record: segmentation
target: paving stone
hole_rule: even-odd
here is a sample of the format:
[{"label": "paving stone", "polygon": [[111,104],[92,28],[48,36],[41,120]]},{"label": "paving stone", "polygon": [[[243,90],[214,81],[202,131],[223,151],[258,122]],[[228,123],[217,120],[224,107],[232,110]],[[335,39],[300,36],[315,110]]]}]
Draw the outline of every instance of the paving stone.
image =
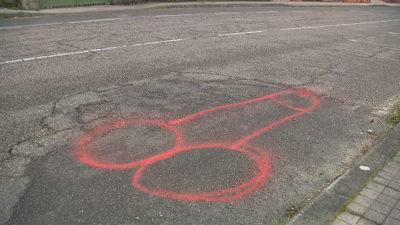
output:
[{"label": "paving stone", "polygon": [[[384,204],[392,207],[396,205],[397,201],[397,199],[395,199],[389,196],[385,195],[381,193],[381,194],[374,200],[380,202]],[[400,205],[399,206],[400,208]]]},{"label": "paving stone", "polygon": [[387,165],[383,167],[382,170],[393,174],[397,174],[400,170],[400,168],[397,168]]},{"label": "paving stone", "polygon": [[381,170],[378,174],[378,176],[384,177],[385,178],[391,180],[395,177],[395,174],[391,173]]},{"label": "paving stone", "polygon": [[387,195],[396,199],[400,199],[400,192],[395,190],[391,188],[386,187],[382,192],[383,194]]},{"label": "paving stone", "polygon": [[350,213],[346,211],[344,212],[343,212],[336,218],[339,219],[350,224],[355,224],[360,218],[360,216],[357,216]]},{"label": "paving stone", "polygon": [[389,217],[391,217],[397,220],[400,220],[400,210],[396,209],[392,209],[394,210],[390,213]]},{"label": "paving stone", "polygon": [[379,192],[384,191],[382,190],[386,187],[382,185],[374,182],[369,182],[367,186],[366,187],[375,191]]},{"label": "paving stone", "polygon": [[337,219],[332,223],[330,224],[333,225],[349,225],[349,223],[347,223],[339,219]]},{"label": "paving stone", "polygon": [[370,208],[385,215],[389,215],[389,214],[392,209],[393,208],[389,206],[379,202],[375,201],[371,204]]},{"label": "paving stone", "polygon": [[364,218],[362,218],[355,224],[358,225],[377,225],[375,223]]},{"label": "paving stone", "polygon": [[368,207],[372,204],[373,200],[374,199],[371,199],[362,195],[358,195],[354,200],[356,202],[366,207]]},{"label": "paving stone", "polygon": [[347,208],[349,210],[360,215],[362,215],[367,209],[368,208],[364,206],[353,201],[353,202],[350,203]]},{"label": "paving stone", "polygon": [[400,183],[393,181],[391,181],[388,186],[394,189],[399,190],[400,190]]},{"label": "paving stone", "polygon": [[376,176],[373,180],[380,183],[384,185],[388,185],[389,184],[391,180],[378,176]]},{"label": "paving stone", "polygon": [[383,225],[398,225],[400,224],[400,220],[397,220],[393,218],[389,217],[384,221]]},{"label": "paving stone", "polygon": [[378,198],[378,196],[380,192],[375,191],[367,188],[364,188],[361,192],[360,194],[372,199],[375,199],[377,196]]},{"label": "paving stone", "polygon": [[397,162],[400,162],[400,156],[396,156],[391,159],[392,160],[393,160]]},{"label": "paving stone", "polygon": [[386,164],[388,165],[396,168],[400,168],[400,162],[392,161],[390,161]]},{"label": "paving stone", "polygon": [[400,180],[400,175],[396,175],[393,179],[392,181],[398,182],[399,184]]},{"label": "paving stone", "polygon": [[400,210],[400,200],[395,207],[395,208]]},{"label": "paving stone", "polygon": [[383,222],[386,217],[384,214],[378,212],[371,209],[369,209],[364,213],[364,217],[365,217],[380,224]]}]

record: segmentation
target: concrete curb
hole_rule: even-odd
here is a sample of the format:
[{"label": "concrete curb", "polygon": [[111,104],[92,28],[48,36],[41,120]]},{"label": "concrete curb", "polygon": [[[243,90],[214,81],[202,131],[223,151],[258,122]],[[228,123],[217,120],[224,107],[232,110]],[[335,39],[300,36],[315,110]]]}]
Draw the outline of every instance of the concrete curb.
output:
[{"label": "concrete curb", "polygon": [[[293,225],[326,224],[333,215],[339,210],[341,206],[359,190],[371,176],[375,174],[400,146],[400,132],[395,132],[392,130],[372,149],[366,154],[348,170],[323,191],[310,203],[306,206],[295,216],[290,220],[288,224]],[[359,166],[366,166],[370,168],[370,170],[361,170]],[[400,123],[393,129],[398,131],[400,128]]]}]

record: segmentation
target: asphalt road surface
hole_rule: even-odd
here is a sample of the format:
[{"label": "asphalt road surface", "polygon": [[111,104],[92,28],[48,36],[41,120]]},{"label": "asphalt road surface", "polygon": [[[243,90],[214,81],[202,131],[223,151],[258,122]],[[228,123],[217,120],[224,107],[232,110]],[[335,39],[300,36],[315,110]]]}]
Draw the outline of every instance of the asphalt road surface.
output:
[{"label": "asphalt road surface", "polygon": [[400,7],[329,7],[318,8],[296,7],[254,8],[218,8],[138,10],[0,20],[0,27],[0,143],[0,224],[273,224],[273,217],[287,219],[286,209],[299,199],[304,205],[356,161],[386,129],[384,115],[400,89]]}]

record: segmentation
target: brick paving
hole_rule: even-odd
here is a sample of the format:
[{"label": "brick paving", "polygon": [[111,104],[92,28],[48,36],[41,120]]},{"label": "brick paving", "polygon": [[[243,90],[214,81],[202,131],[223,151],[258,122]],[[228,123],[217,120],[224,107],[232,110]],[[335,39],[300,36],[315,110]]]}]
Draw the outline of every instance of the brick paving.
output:
[{"label": "brick paving", "polygon": [[335,220],[330,224],[335,225],[374,225],[378,224],[387,225],[400,225],[400,151],[398,151],[383,167],[376,175],[347,206],[346,210],[339,214]]}]

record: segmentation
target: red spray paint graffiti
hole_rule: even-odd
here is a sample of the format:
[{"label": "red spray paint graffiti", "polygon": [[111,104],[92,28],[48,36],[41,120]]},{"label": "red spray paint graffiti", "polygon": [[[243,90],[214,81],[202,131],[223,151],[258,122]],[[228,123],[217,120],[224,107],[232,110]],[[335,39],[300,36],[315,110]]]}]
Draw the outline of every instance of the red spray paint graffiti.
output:
[{"label": "red spray paint graffiti", "polygon": [[[166,198],[193,201],[230,201],[239,199],[254,191],[262,186],[268,174],[270,166],[268,156],[263,149],[249,144],[250,140],[288,120],[312,110],[318,105],[318,101],[315,95],[305,91],[282,91],[246,101],[219,106],[198,112],[185,117],[165,122],[157,120],[132,120],[117,122],[111,125],[103,126],[90,133],[88,133],[79,139],[75,154],[79,161],[90,166],[107,169],[119,169],[138,168],[133,176],[132,185],[139,190],[154,195]],[[180,152],[196,149],[205,149],[207,148],[220,148],[232,151],[237,151],[244,154],[256,164],[258,168],[258,173],[249,180],[236,186],[221,190],[197,193],[191,193],[175,192],[167,190],[149,188],[142,184],[142,179],[144,170],[154,163],[170,158]],[[177,126],[203,115],[219,110],[241,106],[257,102],[265,99],[269,99],[282,106],[295,110],[295,113],[278,120],[271,122],[266,126],[251,133],[246,136],[228,143],[203,143],[191,145],[186,144],[184,136]],[[175,143],[173,147],[162,152],[146,158],[131,162],[125,163],[111,163],[97,159],[92,149],[88,147],[94,137],[104,132],[109,131],[117,127],[123,127],[129,125],[139,123],[148,124],[158,126],[164,130],[172,132],[175,136]],[[306,108],[299,108],[284,102],[278,99],[279,96],[285,94],[297,94],[297,96],[303,98],[307,97],[312,99],[312,105]]]}]

